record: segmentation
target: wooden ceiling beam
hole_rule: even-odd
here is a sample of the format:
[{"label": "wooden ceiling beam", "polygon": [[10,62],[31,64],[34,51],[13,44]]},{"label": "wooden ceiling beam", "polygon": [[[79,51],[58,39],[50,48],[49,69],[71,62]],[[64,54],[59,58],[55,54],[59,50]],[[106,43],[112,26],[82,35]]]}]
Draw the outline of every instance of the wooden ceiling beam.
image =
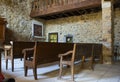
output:
[{"label": "wooden ceiling beam", "polygon": [[61,12],[65,12],[72,11],[78,9],[84,9],[88,8],[93,7],[101,6],[101,0],[84,0],[78,3],[69,4],[60,6],[50,7],[43,11],[39,11],[35,12],[33,11],[32,13],[32,10],[30,16],[33,17],[40,16],[51,15],[56,14]]},{"label": "wooden ceiling beam", "polygon": [[[59,6],[59,5],[54,7],[50,6],[52,7],[47,8],[47,10],[41,11],[34,11],[32,12],[31,10],[31,17],[39,18],[47,20],[53,19],[66,17],[73,16],[81,15],[87,13],[95,12],[99,12],[101,9],[101,0],[84,0],[82,1],[78,2],[80,3],[75,3]],[[120,0],[116,0],[114,4],[114,8],[120,8],[120,4],[119,6],[120,3]]]}]

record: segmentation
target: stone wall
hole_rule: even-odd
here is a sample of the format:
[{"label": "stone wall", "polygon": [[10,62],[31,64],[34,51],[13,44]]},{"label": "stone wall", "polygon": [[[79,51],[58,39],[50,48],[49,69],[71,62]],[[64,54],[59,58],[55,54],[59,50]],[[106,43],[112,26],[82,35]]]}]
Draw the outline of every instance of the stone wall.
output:
[{"label": "stone wall", "polygon": [[31,40],[32,36],[31,38],[31,29],[32,31],[31,24],[31,19],[29,15],[30,15],[31,7],[31,0],[24,0],[21,2],[17,3],[17,2],[13,4],[14,3],[8,2],[10,1],[6,2],[7,1],[0,2],[0,17],[2,17],[6,18],[7,22],[8,22],[6,34],[6,40],[17,40],[26,41]]},{"label": "stone wall", "polygon": [[[102,34],[101,30],[102,32],[101,23],[101,12],[97,12],[99,13],[94,13],[82,15],[80,16],[76,16],[65,18],[58,19],[52,20],[47,21],[46,23],[46,27],[45,32],[47,37],[48,35],[48,33],[57,32],[58,32],[59,42],[65,42],[65,36],[69,34],[72,35],[73,35],[73,42],[77,42],[90,43],[99,43],[101,41],[102,37],[101,34],[102,36],[101,32]],[[48,41],[48,36],[47,39]]]},{"label": "stone wall", "polygon": [[48,33],[57,32],[58,32],[59,42],[65,42],[65,36],[69,34],[72,35],[73,35],[73,42],[85,42],[89,43],[87,42],[94,43],[92,42],[97,43],[99,43],[102,37],[101,36],[101,12],[99,12],[97,13],[87,14],[79,16],[75,16],[71,17],[58,19],[54,20],[47,21],[46,24],[46,28],[45,32],[47,37],[48,35]]},{"label": "stone wall", "polygon": [[[73,35],[73,42],[80,42],[95,43],[101,43],[102,37],[102,27],[101,29],[102,25],[101,22],[102,18],[102,14],[101,11],[97,13],[95,13],[87,14],[79,16],[75,16],[71,17],[58,19],[50,20],[46,22],[46,26],[45,31],[46,41],[48,41],[48,33],[51,33],[58,32],[59,42],[65,42],[65,35],[69,34]],[[114,14],[115,12],[114,27],[114,40],[115,44],[119,42],[120,42],[120,19],[119,21],[120,17],[120,12],[119,8],[116,8]]]},{"label": "stone wall", "polygon": [[115,10],[115,14],[114,27],[114,44],[116,45],[120,44],[120,8],[116,8]]}]

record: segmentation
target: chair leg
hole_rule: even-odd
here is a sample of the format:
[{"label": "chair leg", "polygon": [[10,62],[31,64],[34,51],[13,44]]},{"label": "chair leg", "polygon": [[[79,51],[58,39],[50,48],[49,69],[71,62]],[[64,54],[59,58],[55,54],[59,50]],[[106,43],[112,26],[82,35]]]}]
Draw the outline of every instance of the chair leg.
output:
[{"label": "chair leg", "polygon": [[22,61],[22,58],[19,59]]},{"label": "chair leg", "polygon": [[33,71],[35,80],[37,80],[37,68],[35,67],[34,66]]},{"label": "chair leg", "polygon": [[27,66],[24,66],[24,73],[25,71],[24,76],[27,76],[28,68]]},{"label": "chair leg", "polygon": [[8,68],[8,61],[7,54],[7,50],[5,48],[5,57],[6,67],[6,71]]},{"label": "chair leg", "polygon": [[93,71],[94,70],[93,65],[93,57],[91,57],[90,60],[90,67]]},{"label": "chair leg", "polygon": [[84,68],[85,56],[82,57],[81,68]]},{"label": "chair leg", "polygon": [[12,72],[14,72],[14,59],[10,60],[12,61]]},{"label": "chair leg", "polygon": [[58,65],[60,68],[60,61]]},{"label": "chair leg", "polygon": [[71,69],[72,81],[74,81],[74,65],[72,63],[71,68]]},{"label": "chair leg", "polygon": [[6,59],[6,71],[8,68],[8,59]]},{"label": "chair leg", "polygon": [[60,63],[60,67],[59,76],[58,78],[61,78],[62,72],[63,65]]},{"label": "chair leg", "polygon": [[103,57],[104,56],[100,55],[100,64],[103,64]]}]

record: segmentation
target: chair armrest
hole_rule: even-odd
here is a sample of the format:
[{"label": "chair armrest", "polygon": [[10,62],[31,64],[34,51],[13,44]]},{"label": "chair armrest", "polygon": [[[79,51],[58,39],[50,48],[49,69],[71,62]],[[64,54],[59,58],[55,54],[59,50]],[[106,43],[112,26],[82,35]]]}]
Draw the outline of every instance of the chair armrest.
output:
[{"label": "chair armrest", "polygon": [[33,48],[25,48],[27,49],[23,49],[22,52],[23,54],[27,52],[27,51],[31,51],[35,49]]},{"label": "chair armrest", "polygon": [[[27,49],[23,49],[22,52],[24,54],[24,58],[26,61],[27,57],[29,57],[28,54],[29,56],[32,50],[33,52],[34,48],[25,48]],[[30,52],[30,53],[29,54],[29,52]]]},{"label": "chair armrest", "polygon": [[63,54],[59,54],[58,57],[60,57],[68,55],[74,52],[72,51],[74,50],[69,50],[71,51],[67,51],[67,52]]}]

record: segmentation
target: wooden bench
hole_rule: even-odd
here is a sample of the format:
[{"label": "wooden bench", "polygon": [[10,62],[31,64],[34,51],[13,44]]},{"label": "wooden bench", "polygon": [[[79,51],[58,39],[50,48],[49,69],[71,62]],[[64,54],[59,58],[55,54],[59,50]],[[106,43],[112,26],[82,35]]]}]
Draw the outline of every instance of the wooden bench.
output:
[{"label": "wooden bench", "polygon": [[14,59],[19,58],[23,58],[24,57],[22,53],[22,50],[26,48],[30,48],[34,46],[35,43],[33,42],[28,42],[18,41],[14,41],[12,45],[4,45],[5,56],[6,62],[6,69],[8,69],[8,60],[9,58],[12,62],[11,66],[12,64],[12,71],[14,71]]},{"label": "wooden bench", "polygon": [[[23,56],[24,56],[25,60],[24,62],[25,72],[25,76],[27,76],[27,67],[31,67],[34,68],[34,76],[36,80],[37,78],[37,73],[35,71],[38,65],[49,63],[57,61],[59,61],[58,54],[64,53],[68,51],[73,49],[73,43],[58,43],[42,42],[37,42],[35,46],[35,42],[26,42],[20,41],[17,41],[13,42],[11,50],[9,56],[8,53],[4,55],[8,55],[6,57],[6,69],[7,67],[7,63],[8,59],[11,59],[12,61],[12,71],[14,71],[14,59],[19,58],[23,58]],[[88,43],[77,43],[75,58],[76,62],[77,60],[81,60],[83,56],[86,58],[91,57],[91,52],[92,54],[94,59],[97,58],[102,62],[102,44]],[[33,60],[30,59],[30,56],[33,56]],[[22,49],[24,53],[24,55],[23,54],[22,54]],[[24,48],[25,50],[23,50]],[[32,61],[32,65],[31,63]]]},{"label": "wooden bench", "polygon": [[[49,63],[57,61],[59,61],[58,54],[60,53],[64,53],[65,52],[73,49],[73,44],[69,43],[57,43],[43,42],[36,42],[36,43],[34,47],[34,48],[25,49],[23,50],[24,54],[24,62],[25,72],[25,76],[27,76],[27,72],[28,68],[33,68],[34,78],[37,79],[37,66],[43,64]],[[33,59],[32,60],[27,57],[28,56],[27,53],[28,52],[32,50],[34,50]]]},{"label": "wooden bench", "polygon": [[[73,43],[58,43],[42,42],[37,42],[35,46],[32,48],[28,48],[23,50],[24,56],[24,61],[25,59],[24,63],[25,71],[25,76],[27,76],[27,72],[28,68],[33,68],[34,78],[37,79],[37,66],[43,64],[49,63],[57,61],[59,61],[58,54],[64,53],[68,51],[73,49]],[[75,59],[76,61],[82,59],[83,55],[85,58],[92,57],[94,58],[91,60],[92,62],[95,57],[97,57],[101,60],[102,53],[101,49],[102,51],[102,44],[93,44],[81,43],[77,43],[76,52]],[[28,56],[27,53],[32,50],[33,50],[34,50],[33,58],[32,60],[27,57]],[[93,62],[90,63],[93,64]]]},{"label": "wooden bench", "polygon": [[76,51],[76,55],[75,59],[76,61],[81,60],[82,60],[81,65],[83,67],[85,61],[88,60],[89,62],[89,66],[93,71],[94,67],[93,66],[96,61],[97,58],[98,63],[102,63],[103,62],[102,49],[102,44],[92,43],[78,43],[77,46]]}]

